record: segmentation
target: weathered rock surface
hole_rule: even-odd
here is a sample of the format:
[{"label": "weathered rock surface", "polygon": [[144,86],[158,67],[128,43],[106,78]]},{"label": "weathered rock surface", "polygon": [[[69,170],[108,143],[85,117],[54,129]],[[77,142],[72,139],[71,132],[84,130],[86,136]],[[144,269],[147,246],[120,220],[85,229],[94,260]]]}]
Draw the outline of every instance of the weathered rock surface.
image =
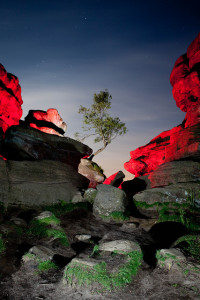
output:
[{"label": "weathered rock surface", "polygon": [[141,252],[141,250],[140,246],[136,243],[132,241],[126,240],[115,240],[117,241],[101,242],[99,244],[99,251],[108,252],[118,251],[117,252],[117,253],[122,254],[128,253],[133,251],[137,251]]},{"label": "weathered rock surface", "polygon": [[181,251],[177,249],[161,249],[158,253],[158,264],[159,268],[163,269],[170,273],[171,275],[176,276],[179,281],[181,277],[182,281],[182,284],[189,287],[190,286],[198,286],[200,281],[200,264],[199,264],[195,262],[188,261]]},{"label": "weathered rock surface", "polygon": [[137,177],[139,176],[148,174],[154,170],[160,165],[167,162],[183,159],[196,160],[200,160],[199,150],[200,132],[200,66],[199,58],[200,48],[199,40],[200,38],[200,33],[189,47],[187,53],[179,58],[176,62],[170,77],[170,81],[173,87],[173,95],[177,105],[182,111],[187,112],[186,116],[182,124],[167,131],[163,132],[153,139],[146,145],[138,148],[130,153],[131,157],[130,161],[124,164],[125,169]]},{"label": "weathered rock surface", "polygon": [[30,127],[35,128],[39,130],[49,134],[53,134],[61,136],[66,132],[67,126],[66,124],[60,116],[57,110],[58,109],[48,109],[47,111],[35,110],[30,110],[28,114],[25,118],[25,124],[29,125]]},{"label": "weathered rock surface", "polygon": [[200,163],[198,162],[184,160],[186,161],[175,161],[171,162],[161,165],[147,176],[146,180],[148,183],[148,188],[162,187],[167,186],[178,183],[187,183],[191,182],[195,183],[200,183]]},{"label": "weathered rock surface", "polygon": [[90,183],[89,184],[89,188],[96,188],[96,187],[98,184],[103,182],[105,178],[104,174],[100,171],[100,169],[97,164],[87,159],[81,159],[80,163],[78,167],[78,172],[82,175],[89,179]]},{"label": "weathered rock surface", "polygon": [[97,186],[97,194],[94,200],[93,211],[96,215],[108,216],[113,212],[125,212],[125,209],[127,205],[127,200],[125,192],[115,187],[108,185],[106,185],[102,184]]},{"label": "weathered rock surface", "polygon": [[89,182],[86,178],[79,174],[70,166],[61,162],[44,160],[45,161],[25,161],[21,162],[17,161],[5,161],[1,158],[0,163],[0,201],[7,207],[17,207],[19,206],[29,208],[33,207],[38,208],[44,205],[49,205],[57,203],[61,200],[69,202],[79,195],[81,198],[81,194],[87,187]]},{"label": "weathered rock surface", "polygon": [[4,150],[4,155],[7,159],[18,160],[52,160],[59,161],[63,162],[72,166],[77,170],[81,158],[86,155],[90,155],[92,151],[88,146],[79,142],[68,137],[60,137],[55,135],[51,135],[40,131],[35,129],[22,126],[12,126],[6,133],[4,142],[3,146]]},{"label": "weathered rock surface", "polygon": [[19,84],[19,81],[17,77],[10,73],[7,73],[4,67],[0,63],[0,126],[3,130],[5,132],[10,126],[19,124],[19,121],[22,115],[22,111],[21,106],[23,102],[22,100],[21,93],[21,88]]},{"label": "weathered rock surface", "polygon": [[147,216],[152,217],[158,216],[159,212],[163,209],[164,204],[168,205],[169,211],[173,208],[178,212],[179,205],[185,205],[189,204],[189,199],[193,199],[195,205],[200,207],[199,195],[200,183],[189,182],[185,183],[180,183],[174,184],[160,188],[156,188],[148,189],[133,196],[134,200],[138,203],[138,207],[139,211]]}]

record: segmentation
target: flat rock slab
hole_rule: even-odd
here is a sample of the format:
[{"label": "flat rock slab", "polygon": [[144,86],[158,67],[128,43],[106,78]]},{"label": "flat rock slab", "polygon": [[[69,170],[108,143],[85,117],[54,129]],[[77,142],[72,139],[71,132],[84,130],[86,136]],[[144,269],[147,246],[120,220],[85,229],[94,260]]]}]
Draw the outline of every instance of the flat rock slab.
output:
[{"label": "flat rock slab", "polygon": [[81,198],[81,193],[88,188],[88,179],[78,173],[69,165],[56,161],[5,161],[1,158],[0,163],[0,201],[7,207],[38,208],[45,205],[52,205],[62,200],[67,202],[71,201],[78,196]]},{"label": "flat rock slab", "polygon": [[188,160],[185,161],[175,161],[167,163],[164,164],[160,166],[155,170],[148,175],[148,186],[152,188],[166,186],[178,183],[196,182],[200,182],[200,163],[195,161]]},{"label": "flat rock slab", "polygon": [[92,149],[78,141],[72,139],[68,137],[60,137],[56,135],[48,134],[40,131],[36,129],[24,126],[12,126],[6,132],[3,148],[4,148],[3,154],[7,159],[14,160],[51,160],[60,161],[68,164],[73,166],[77,170],[81,157],[88,156],[92,153]]},{"label": "flat rock slab", "polygon": [[103,242],[99,244],[99,249],[100,251],[111,252],[115,251],[120,254],[128,253],[134,251],[142,252],[140,246],[136,243],[132,241],[126,240],[117,240],[115,241]]},{"label": "flat rock slab", "polygon": [[145,214],[147,216],[157,216],[159,211],[164,207],[158,204],[171,204],[173,206],[177,204],[189,204],[190,199],[194,196],[194,203],[199,207],[199,197],[200,183],[190,182],[184,182],[186,183],[173,184],[168,186],[157,188],[148,189],[133,196],[133,198],[136,202],[136,204],[140,212]]}]

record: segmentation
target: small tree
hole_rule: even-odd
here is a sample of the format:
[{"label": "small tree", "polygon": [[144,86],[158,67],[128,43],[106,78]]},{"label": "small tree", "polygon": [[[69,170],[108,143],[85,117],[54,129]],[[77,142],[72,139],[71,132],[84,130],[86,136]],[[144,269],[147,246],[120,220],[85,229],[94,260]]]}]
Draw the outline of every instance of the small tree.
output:
[{"label": "small tree", "polygon": [[112,97],[107,90],[101,92],[98,94],[94,93],[93,103],[89,109],[81,105],[78,112],[83,115],[83,125],[82,127],[84,131],[90,131],[91,133],[82,136],[78,133],[75,134],[76,138],[82,141],[91,136],[95,136],[94,143],[103,142],[103,146],[90,156],[90,160],[96,155],[105,149],[117,136],[125,134],[127,130],[125,123],[121,122],[118,117],[112,118],[107,112],[111,107],[111,101]]}]

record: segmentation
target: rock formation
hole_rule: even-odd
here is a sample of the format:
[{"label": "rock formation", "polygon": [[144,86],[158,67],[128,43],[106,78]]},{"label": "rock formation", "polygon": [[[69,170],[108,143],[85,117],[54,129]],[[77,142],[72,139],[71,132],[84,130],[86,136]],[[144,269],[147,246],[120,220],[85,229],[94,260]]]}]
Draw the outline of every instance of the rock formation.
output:
[{"label": "rock formation", "polygon": [[176,221],[188,222],[188,216],[196,222],[196,210],[200,205],[199,192],[200,188],[200,127],[200,33],[188,48],[187,53],[181,56],[176,62],[170,76],[170,81],[173,87],[173,95],[177,105],[182,111],[186,112],[186,116],[182,124],[170,130],[163,132],[153,139],[146,145],[131,152],[131,158],[129,162],[125,163],[125,168],[137,177],[133,181],[139,180],[146,184],[146,188],[138,193],[137,191],[132,191],[135,204],[138,208],[139,212],[149,217],[159,217],[159,220]]},{"label": "rock formation", "polygon": [[3,130],[4,133],[10,126],[19,124],[19,121],[22,115],[22,111],[21,106],[23,102],[22,100],[21,93],[21,87],[20,87],[18,78],[12,74],[7,72],[4,67],[0,63],[0,126]]},{"label": "rock formation", "polygon": [[46,133],[53,134],[61,136],[66,132],[67,126],[66,124],[60,116],[57,110],[58,109],[49,109],[45,112],[46,111],[36,110],[30,110],[28,114],[25,118],[25,124],[29,125],[30,127],[35,128]]},{"label": "rock formation", "polygon": [[[30,112],[24,123],[9,127],[9,123],[0,123],[3,129],[0,133],[0,153],[7,157],[6,162],[0,157],[0,299],[80,299],[84,300],[93,299],[159,299],[163,295],[167,299],[199,299],[200,267],[200,238],[199,234],[200,224],[200,201],[198,197],[200,188],[199,136],[199,105],[197,76],[199,59],[199,35],[188,49],[188,54],[181,57],[176,63],[171,76],[174,96],[178,106],[187,112],[184,122],[173,129],[165,132],[152,140],[149,144],[134,151],[131,160],[126,166],[137,177],[132,180],[122,182],[124,175],[121,171],[111,176],[101,184],[104,179],[103,171],[95,164],[86,158],[93,152],[88,146],[69,138],[55,135],[60,129],[65,127],[57,112],[53,109],[53,115],[56,119],[49,118],[49,112],[35,111]],[[49,133],[42,132],[44,126]]]},{"label": "rock formation", "polygon": [[13,126],[8,129],[5,135],[5,139],[3,141],[3,153],[4,157],[10,160],[17,160],[21,161],[26,160],[54,160],[66,163],[72,166],[77,170],[81,158],[86,155],[90,155],[93,151],[89,147],[79,142],[68,137],[58,137],[60,136],[45,133],[33,128],[24,126]]},{"label": "rock formation", "polygon": [[7,72],[4,67],[0,64],[0,162],[1,168],[0,183],[0,202],[7,209],[14,207],[29,208],[33,207],[37,208],[49,204],[54,204],[62,200],[66,202],[77,202],[82,201],[82,197],[89,184],[89,180],[77,172],[80,161],[82,157],[91,155],[92,151],[89,147],[75,140],[63,136],[67,127],[56,109],[48,109],[47,112],[41,111],[31,110],[25,120],[21,122],[22,111],[21,106],[23,102],[21,96],[21,89],[17,77]]},{"label": "rock formation", "polygon": [[130,161],[124,164],[125,169],[137,177],[139,176],[148,174],[154,170],[160,165],[167,162],[183,159],[200,160],[199,144],[200,140],[200,78],[200,33],[188,48],[187,53],[181,56],[176,62],[170,76],[170,81],[173,87],[173,95],[177,105],[182,111],[187,112],[184,120],[182,124],[170,130],[163,132],[153,139],[146,145],[138,148],[130,153],[131,157]]},{"label": "rock formation", "polygon": [[33,208],[38,209],[46,205],[53,205],[60,202],[61,200],[67,202],[73,202],[82,201],[82,193],[88,188],[89,180],[75,171],[72,167],[66,164],[56,161],[43,160],[41,161],[12,161],[0,159],[0,203],[3,203],[5,208],[22,208],[27,209]]}]

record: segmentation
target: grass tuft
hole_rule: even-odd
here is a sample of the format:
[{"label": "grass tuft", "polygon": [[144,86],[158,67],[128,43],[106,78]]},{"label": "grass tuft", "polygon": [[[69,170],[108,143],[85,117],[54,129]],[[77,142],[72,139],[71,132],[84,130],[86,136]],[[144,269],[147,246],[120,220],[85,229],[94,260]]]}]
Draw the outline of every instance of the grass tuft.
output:
[{"label": "grass tuft", "polygon": [[38,264],[37,268],[39,272],[46,272],[50,270],[55,269],[55,270],[58,269],[58,266],[50,260],[45,260],[47,261],[43,261]]},{"label": "grass tuft", "polygon": [[35,219],[31,221],[29,228],[27,231],[27,235],[28,234],[39,237],[39,238],[46,237],[51,237],[58,238],[63,245],[67,247],[69,246],[69,242],[67,237],[63,229],[61,228],[52,228],[51,225],[58,225],[60,224],[60,220],[54,216],[53,216],[42,219]]}]

